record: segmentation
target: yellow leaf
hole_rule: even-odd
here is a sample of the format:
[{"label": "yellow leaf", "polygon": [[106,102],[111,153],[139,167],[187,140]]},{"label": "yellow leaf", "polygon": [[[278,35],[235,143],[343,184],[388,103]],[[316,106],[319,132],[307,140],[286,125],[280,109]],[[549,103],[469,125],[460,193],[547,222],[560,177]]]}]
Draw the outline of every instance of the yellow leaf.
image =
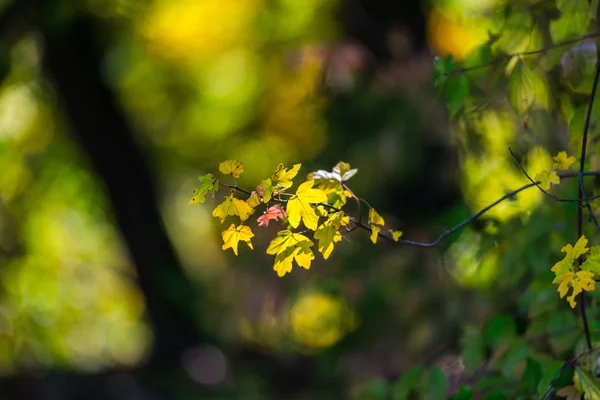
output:
[{"label": "yellow leaf", "polygon": [[587,239],[583,234],[576,243],[574,247],[570,244],[565,245],[561,250],[561,252],[565,252],[567,257],[571,260],[575,260],[590,250],[585,246],[589,243]]},{"label": "yellow leaf", "polygon": [[310,268],[311,261],[314,259],[314,254],[310,248],[314,244],[309,238],[303,235],[294,233],[288,230],[278,232],[278,236],[272,240],[266,252],[269,254],[276,255],[274,265],[274,269],[280,278],[292,270],[292,261],[295,260],[298,265],[306,269]]},{"label": "yellow leaf", "polygon": [[235,254],[238,255],[238,243],[241,241],[246,242],[250,249],[254,249],[250,240],[254,235],[251,230],[248,226],[241,225],[236,228],[234,224],[231,224],[229,228],[222,232],[222,238],[224,243],[222,247],[223,251],[231,247]]},{"label": "yellow leaf", "polygon": [[401,231],[397,231],[389,230],[389,232],[395,242],[398,242],[403,233]]},{"label": "yellow leaf", "polygon": [[234,160],[227,160],[220,163],[219,168],[220,172],[226,175],[232,175],[235,179],[239,178],[244,171],[244,166],[240,161]]},{"label": "yellow leaf", "polygon": [[212,215],[221,219],[221,223],[223,223],[226,217],[230,215],[235,215],[239,216],[241,221],[246,220],[250,215],[254,213],[254,209],[244,201],[235,198],[232,193],[231,195],[225,197],[225,200],[221,203],[213,210]]},{"label": "yellow leaf", "polygon": [[379,232],[380,232],[380,228],[376,226],[372,226],[372,231],[370,237],[371,240],[375,245],[377,240]]},{"label": "yellow leaf", "polygon": [[546,191],[550,190],[552,184],[560,184],[560,179],[555,171],[549,172],[544,170],[536,175],[534,179],[535,181],[539,182],[539,186]]},{"label": "yellow leaf", "polygon": [[576,162],[576,158],[572,156],[568,157],[567,158],[567,154],[565,151],[561,151],[554,157],[553,158],[554,163],[553,165],[554,169],[561,170],[568,170],[572,164]]},{"label": "yellow leaf", "polygon": [[369,221],[368,219],[369,224],[384,225],[385,223],[383,218],[378,214],[374,208],[369,209]]},{"label": "yellow leaf", "polygon": [[254,208],[260,204],[261,204],[261,200],[256,191],[253,191],[250,196],[246,201],[249,206],[253,208]]},{"label": "yellow leaf", "polygon": [[271,179],[274,185],[276,185],[280,190],[284,190],[292,186],[292,180],[297,174],[301,166],[300,162],[299,164],[294,164],[290,170],[286,169],[283,164],[279,164],[276,170]]},{"label": "yellow leaf", "polygon": [[349,220],[347,216],[344,216],[343,212],[332,214],[331,213],[328,220],[319,226],[313,237],[319,241],[318,249],[322,254],[324,259],[328,259],[334,248],[335,243],[342,240],[342,236],[339,231],[339,227],[347,225]]},{"label": "yellow leaf", "polygon": [[327,202],[327,197],[323,191],[318,189],[313,189],[314,180],[310,180],[301,184],[298,188],[295,195],[288,200],[286,208],[286,213],[288,217],[288,221],[292,227],[296,228],[300,225],[300,219],[308,229],[317,230],[318,221],[318,217],[311,203]]}]

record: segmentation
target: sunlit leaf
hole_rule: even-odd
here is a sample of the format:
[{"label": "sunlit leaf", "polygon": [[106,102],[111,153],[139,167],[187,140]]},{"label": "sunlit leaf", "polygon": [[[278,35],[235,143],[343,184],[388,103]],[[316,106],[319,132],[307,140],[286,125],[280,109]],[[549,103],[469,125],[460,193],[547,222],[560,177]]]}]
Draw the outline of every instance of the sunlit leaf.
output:
[{"label": "sunlit leaf", "polygon": [[335,243],[342,240],[342,236],[339,230],[341,226],[346,226],[349,220],[347,216],[346,217],[342,211],[338,213],[330,214],[329,219],[319,226],[315,232],[314,238],[318,240],[318,249],[322,254],[324,259],[328,259],[334,248]]},{"label": "sunlit leaf", "polygon": [[250,196],[246,201],[249,206],[253,208],[254,208],[261,204],[262,203],[260,198],[257,192],[255,191],[253,191]]},{"label": "sunlit leaf", "polygon": [[529,111],[532,107],[545,109],[548,108],[550,99],[548,86],[546,78],[541,72],[533,70],[520,60],[519,60],[513,70],[508,81],[508,98],[510,103],[513,107],[517,115],[521,116]]},{"label": "sunlit leaf", "polygon": [[306,269],[310,268],[311,262],[314,258],[314,254],[310,248],[314,243],[307,237],[301,234],[293,233],[289,230],[285,230],[278,233],[277,237],[273,239],[267,249],[267,254],[275,255],[274,269],[280,278],[292,270],[292,261],[296,261],[298,265]]},{"label": "sunlit leaf", "polygon": [[257,188],[257,192],[263,199],[263,203],[268,203],[271,199],[273,191],[272,183],[270,178],[261,181],[261,183]]},{"label": "sunlit leaf", "polygon": [[547,191],[551,188],[552,184],[560,184],[560,179],[558,175],[557,175],[555,171],[547,172],[549,171],[543,171],[539,173],[534,177],[535,181],[539,182],[539,186],[543,189]]},{"label": "sunlit leaf", "polygon": [[298,163],[293,165],[291,169],[285,168],[283,164],[279,164],[275,172],[271,178],[273,186],[277,186],[279,190],[284,190],[292,186],[293,183],[292,180],[297,174],[302,164]]},{"label": "sunlit leaf", "polygon": [[244,171],[244,166],[240,161],[234,160],[226,160],[226,161],[219,163],[219,171],[226,175],[232,175],[232,177],[236,179],[239,178]]},{"label": "sunlit leaf", "polygon": [[325,202],[327,201],[327,197],[322,190],[312,188],[314,184],[315,180],[310,180],[301,184],[298,188],[295,195],[288,200],[286,207],[286,211],[290,225],[296,229],[299,225],[301,220],[308,229],[317,230],[318,218],[312,205],[310,204]]},{"label": "sunlit leaf", "polygon": [[370,239],[375,245],[379,236],[380,228],[381,227],[376,226],[372,226],[371,228],[371,232]]},{"label": "sunlit leaf", "polygon": [[554,162],[553,167],[558,170],[568,170],[572,164],[576,161],[575,157],[571,156],[568,157],[566,152],[564,151],[560,151],[554,158],[553,156],[553,160]]},{"label": "sunlit leaf", "polygon": [[254,209],[244,201],[236,198],[231,194],[225,197],[225,200],[221,203],[213,210],[212,215],[221,219],[222,224],[227,216],[239,216],[241,221],[245,221],[248,217],[254,213]]},{"label": "sunlit leaf", "polygon": [[393,240],[396,242],[398,242],[398,241],[403,234],[403,232],[399,231],[397,231],[389,230],[390,235],[391,235]]},{"label": "sunlit leaf", "polygon": [[581,391],[585,393],[585,400],[600,400],[600,383],[596,377],[591,375],[585,371],[581,368],[577,367],[575,370],[575,374],[574,378],[575,386],[579,385]]},{"label": "sunlit leaf", "polygon": [[192,199],[188,202],[191,204],[204,203],[205,197],[209,192],[214,197],[215,192],[218,190],[219,182],[217,179],[215,179],[211,173],[207,173],[209,174],[199,177],[200,182],[200,188],[194,189],[194,193]]},{"label": "sunlit leaf", "polygon": [[385,223],[384,219],[377,212],[374,208],[370,208],[369,213],[369,218],[368,220],[369,224],[384,225]]},{"label": "sunlit leaf", "polygon": [[222,247],[223,250],[230,248],[234,251],[235,255],[238,255],[238,244],[241,240],[246,243],[250,249],[253,249],[251,239],[254,235],[251,230],[249,226],[240,225],[236,228],[234,224],[231,224],[229,228],[222,232],[222,238],[224,243]]},{"label": "sunlit leaf", "polygon": [[276,221],[286,217],[285,211],[280,204],[276,204],[265,211],[263,215],[256,220],[259,222],[258,226],[263,227],[267,227],[270,220]]},{"label": "sunlit leaf", "polygon": [[560,18],[550,21],[550,32],[553,42],[557,43],[584,35],[588,33],[590,23],[589,16],[590,7],[587,0],[556,0],[556,6],[560,12]]}]

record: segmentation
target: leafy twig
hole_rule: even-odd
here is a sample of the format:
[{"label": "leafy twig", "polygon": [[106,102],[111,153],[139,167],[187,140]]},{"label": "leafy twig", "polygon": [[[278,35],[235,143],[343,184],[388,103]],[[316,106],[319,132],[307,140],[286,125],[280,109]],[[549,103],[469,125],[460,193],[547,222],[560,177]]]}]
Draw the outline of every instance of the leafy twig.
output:
[{"label": "leafy twig", "polygon": [[450,76],[464,73],[470,71],[487,67],[509,60],[514,57],[522,57],[540,54],[556,48],[562,47],[578,43],[586,39],[591,38],[600,37],[600,33],[592,33],[590,34],[584,35],[578,38],[545,47],[537,50],[520,52],[509,54],[505,56],[499,57],[487,63],[475,65],[475,66],[464,68],[460,68],[443,74],[443,76]]}]

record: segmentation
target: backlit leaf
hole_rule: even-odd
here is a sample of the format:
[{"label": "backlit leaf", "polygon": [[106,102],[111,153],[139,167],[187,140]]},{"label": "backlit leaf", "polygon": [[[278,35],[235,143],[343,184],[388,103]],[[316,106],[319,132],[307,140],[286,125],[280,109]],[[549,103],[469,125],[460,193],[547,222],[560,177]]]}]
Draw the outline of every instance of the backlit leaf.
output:
[{"label": "backlit leaf", "polygon": [[225,198],[225,200],[221,203],[213,210],[212,215],[221,219],[222,224],[227,216],[239,216],[241,221],[246,220],[250,215],[254,213],[254,209],[244,201],[236,198],[231,194]]},{"label": "backlit leaf", "polygon": [[240,161],[234,160],[227,160],[220,163],[219,168],[220,172],[226,175],[232,175],[235,179],[239,178],[244,171],[244,166]]},{"label": "backlit leaf", "polygon": [[335,243],[342,240],[342,236],[339,230],[341,226],[346,226],[349,220],[347,216],[346,217],[343,212],[330,214],[329,219],[318,227],[313,237],[318,240],[318,249],[322,254],[324,259],[328,259],[334,248]]},{"label": "backlit leaf", "polygon": [[369,224],[384,225],[385,223],[384,219],[377,212],[374,208],[370,208],[369,213],[369,218],[368,220]]},{"label": "backlit leaf", "polygon": [[259,222],[258,226],[263,227],[267,227],[270,220],[276,221],[286,217],[285,211],[280,204],[276,204],[265,211],[263,215],[256,220]]},{"label": "backlit leaf", "polygon": [[568,170],[572,164],[576,161],[575,157],[572,156],[568,157],[566,152],[565,151],[561,151],[554,157],[553,158],[553,165],[554,169],[559,170]]},{"label": "backlit leaf", "polygon": [[519,59],[511,74],[508,83],[508,98],[510,103],[513,107],[517,115],[521,116],[533,108],[541,108],[546,109],[549,105],[549,91],[547,81],[544,75],[540,72],[532,70]]},{"label": "backlit leaf", "polygon": [[560,184],[560,179],[554,170],[550,172],[544,170],[536,175],[534,179],[535,181],[539,182],[539,186],[543,189],[547,191],[551,188],[552,184]]},{"label": "backlit leaf", "polygon": [[262,195],[263,201],[264,203],[268,203],[271,199],[273,191],[272,183],[270,178],[261,181],[261,183],[257,188],[257,192],[261,197]]},{"label": "backlit leaf", "polygon": [[215,192],[218,190],[219,182],[211,173],[207,173],[209,174],[199,177],[200,182],[200,188],[194,189],[194,193],[192,199],[188,202],[191,204],[204,203],[205,197],[209,192],[214,197]]},{"label": "backlit leaf", "polygon": [[253,208],[254,208],[260,204],[261,204],[261,200],[257,192],[255,191],[253,191],[250,196],[246,201],[249,206]]},{"label": "backlit leaf", "polygon": [[403,234],[403,232],[399,231],[397,231],[389,230],[390,235],[391,235],[393,240],[396,242],[398,242],[398,241]]},{"label": "backlit leaf", "polygon": [[585,393],[585,400],[600,400],[600,383],[596,377],[591,375],[585,371],[581,368],[577,367],[575,370],[574,382],[575,382],[577,388],[577,383],[579,384],[581,391]]},{"label": "backlit leaf", "polygon": [[254,249],[250,240],[254,235],[249,227],[244,225],[240,225],[236,228],[234,224],[231,224],[229,228],[222,232],[222,238],[224,243],[222,247],[223,250],[230,248],[234,251],[235,255],[238,255],[238,244],[241,240],[246,243],[250,249]]},{"label": "backlit leaf", "polygon": [[278,190],[284,190],[292,186],[292,180],[297,174],[302,164],[298,163],[293,165],[291,169],[285,168],[283,164],[279,164],[275,172],[271,178],[273,186],[277,186]]},{"label": "backlit leaf", "polygon": [[301,220],[308,229],[317,230],[318,217],[311,203],[313,204],[327,201],[327,197],[322,190],[312,188],[314,184],[315,180],[310,180],[301,184],[298,188],[295,195],[288,200],[286,207],[286,211],[290,225],[296,229],[299,225]]},{"label": "backlit leaf", "polygon": [[589,5],[587,0],[556,0],[556,6],[560,11],[560,18],[550,21],[550,32],[553,42],[558,43],[573,38],[581,36],[588,33],[590,23],[589,18]]},{"label": "backlit leaf", "polygon": [[370,240],[375,244],[376,244],[380,230],[381,230],[380,227],[376,226],[372,226],[371,231]]},{"label": "backlit leaf", "polygon": [[315,244],[307,237],[301,234],[293,233],[288,230],[278,232],[278,236],[272,240],[267,250],[267,254],[275,255],[274,269],[280,278],[292,270],[292,262],[295,261],[300,266],[309,270],[312,261],[314,258],[314,254],[310,248]]}]

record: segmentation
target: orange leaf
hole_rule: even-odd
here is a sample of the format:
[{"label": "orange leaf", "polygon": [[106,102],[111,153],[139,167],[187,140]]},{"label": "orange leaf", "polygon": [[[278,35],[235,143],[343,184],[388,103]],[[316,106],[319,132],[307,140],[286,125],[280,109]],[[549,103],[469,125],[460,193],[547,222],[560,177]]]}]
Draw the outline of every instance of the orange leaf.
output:
[{"label": "orange leaf", "polygon": [[256,220],[259,222],[258,226],[264,227],[268,226],[270,220],[274,220],[276,221],[281,218],[285,218],[286,216],[285,210],[281,207],[282,206],[278,204],[271,207],[261,216]]}]

